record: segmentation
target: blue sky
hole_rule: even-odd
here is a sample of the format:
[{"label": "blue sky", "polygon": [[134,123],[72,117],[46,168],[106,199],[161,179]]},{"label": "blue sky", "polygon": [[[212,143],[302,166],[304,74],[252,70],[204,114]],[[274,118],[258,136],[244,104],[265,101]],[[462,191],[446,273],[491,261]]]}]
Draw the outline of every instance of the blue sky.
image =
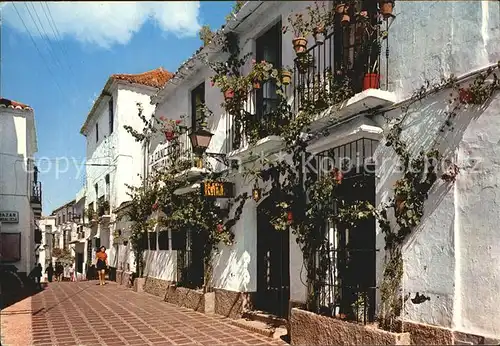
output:
[{"label": "blue sky", "polygon": [[[77,176],[77,170],[71,165],[68,171],[57,176],[55,168],[56,159],[62,157],[74,158],[81,163],[85,156],[85,139],[79,131],[92,105],[92,100],[96,98],[110,75],[116,73],[139,73],[162,66],[172,72],[202,44],[197,35],[199,25],[209,24],[212,28],[219,28],[232,8],[233,2],[206,2],[140,3],[116,4],[109,3],[101,4],[82,3],[78,4],[51,3],[28,5],[22,3],[8,4],[2,7],[3,24],[1,35],[1,96],[24,103],[34,107],[38,140],[38,150],[37,159],[50,158],[40,162],[41,176],[43,187],[43,211],[45,215],[50,214],[52,210],[73,198],[83,185],[84,176]],[[17,9],[33,37],[35,45],[17,14]],[[64,161],[59,160],[60,170],[65,171]]]}]

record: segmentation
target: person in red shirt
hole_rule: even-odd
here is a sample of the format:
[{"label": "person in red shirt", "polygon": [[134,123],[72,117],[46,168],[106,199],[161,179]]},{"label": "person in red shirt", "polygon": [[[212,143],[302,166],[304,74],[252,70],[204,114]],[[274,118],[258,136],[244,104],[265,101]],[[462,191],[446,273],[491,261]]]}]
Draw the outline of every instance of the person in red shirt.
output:
[{"label": "person in red shirt", "polygon": [[97,260],[96,264],[96,268],[98,272],[99,278],[99,285],[104,285],[106,284],[105,279],[105,275],[108,264],[106,250],[105,246],[101,246],[96,254],[96,260]]}]

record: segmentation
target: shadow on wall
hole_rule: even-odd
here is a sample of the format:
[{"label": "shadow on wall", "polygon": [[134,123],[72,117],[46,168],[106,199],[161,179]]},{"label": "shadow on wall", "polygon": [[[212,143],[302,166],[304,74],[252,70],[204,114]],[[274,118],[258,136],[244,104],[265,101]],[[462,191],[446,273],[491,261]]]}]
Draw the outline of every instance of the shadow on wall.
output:
[{"label": "shadow on wall", "polygon": [[215,261],[214,266],[214,274],[212,278],[212,287],[243,292],[247,292],[250,281],[250,274],[248,268],[250,261],[250,256],[247,251],[238,249],[232,250],[226,246],[221,246],[220,253],[214,256]]}]

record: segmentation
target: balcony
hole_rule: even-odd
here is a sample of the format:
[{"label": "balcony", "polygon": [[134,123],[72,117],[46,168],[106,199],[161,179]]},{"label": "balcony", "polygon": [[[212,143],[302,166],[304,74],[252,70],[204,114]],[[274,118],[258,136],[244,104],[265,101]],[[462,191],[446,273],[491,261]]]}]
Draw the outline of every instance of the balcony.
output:
[{"label": "balcony", "polygon": [[380,55],[387,33],[380,29],[383,24],[378,22],[376,2],[369,5],[366,17],[350,13],[350,21],[348,25],[342,25],[340,17],[336,18],[334,30],[326,35],[323,43],[317,43],[311,46],[307,51],[296,57],[293,76],[295,89],[294,94],[294,110],[297,112],[304,109],[313,107],[318,113],[315,122],[311,125],[311,130],[316,130],[326,125],[333,119],[345,118],[349,116],[388,106],[397,100],[393,93],[381,89],[381,84],[385,84],[383,89],[387,89],[388,83],[386,68],[385,82],[381,83],[380,68],[381,64]]},{"label": "balcony", "polygon": [[110,211],[109,196],[102,196],[98,199],[97,204],[98,208],[97,213],[99,218],[99,222],[101,223],[105,223],[109,222],[110,216]]},{"label": "balcony", "polygon": [[[245,114],[244,120],[236,119],[228,116],[227,135],[226,149],[228,153],[228,158],[246,160],[252,157],[257,157],[261,155],[266,155],[276,151],[283,147],[283,142],[280,136],[282,127],[292,119],[284,119],[278,109],[281,106],[279,97],[277,96],[275,87],[271,81],[262,84],[261,88],[251,90],[243,110]],[[251,143],[247,134],[252,130],[252,137],[257,139],[255,143]],[[287,88],[287,100],[291,95],[290,88]]]},{"label": "balcony", "polygon": [[32,184],[31,189],[30,204],[36,219],[40,219],[42,214],[42,187],[41,182],[34,181]]}]

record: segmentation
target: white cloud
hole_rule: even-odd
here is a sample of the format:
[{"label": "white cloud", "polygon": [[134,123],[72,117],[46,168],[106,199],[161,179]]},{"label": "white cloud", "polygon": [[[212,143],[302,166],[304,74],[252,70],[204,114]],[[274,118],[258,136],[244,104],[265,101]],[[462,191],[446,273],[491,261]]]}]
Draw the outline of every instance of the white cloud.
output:
[{"label": "white cloud", "polygon": [[52,25],[50,14],[61,37],[71,37],[85,43],[96,44],[104,48],[108,48],[115,44],[127,44],[134,34],[138,32],[144,23],[149,20],[154,21],[162,31],[172,33],[180,37],[197,35],[200,27],[198,20],[200,6],[199,1],[171,2],[162,2],[22,2],[10,3],[0,8],[3,13],[2,17],[8,25],[22,32],[26,32],[26,29],[16,12],[16,8],[33,36],[40,36],[35,24],[35,21],[42,34],[46,33],[50,39],[56,39]]}]

